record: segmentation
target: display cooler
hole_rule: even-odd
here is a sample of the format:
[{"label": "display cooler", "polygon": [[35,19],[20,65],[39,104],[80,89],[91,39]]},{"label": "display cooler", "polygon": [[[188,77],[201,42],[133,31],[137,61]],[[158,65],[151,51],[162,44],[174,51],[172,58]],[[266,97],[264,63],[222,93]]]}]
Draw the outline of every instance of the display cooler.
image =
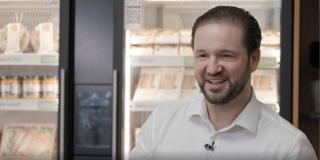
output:
[{"label": "display cooler", "polygon": [[31,159],[35,158],[42,159],[57,159],[57,149],[59,102],[58,70],[59,66],[59,1],[14,1],[0,0],[0,7],[0,89],[0,128],[1,140],[0,159]]},{"label": "display cooler", "polygon": [[258,98],[290,122],[292,121],[292,19],[293,1],[287,0],[125,0],[0,0],[0,80],[1,84],[0,111],[0,132],[1,138],[0,159],[50,159],[71,160],[129,159],[129,154],[135,144],[135,137],[141,127],[157,104],[169,101],[192,96],[200,91],[194,76],[193,64],[194,64],[193,52],[190,46],[191,28],[196,18],[212,7],[220,5],[230,5],[240,7],[250,11],[257,19],[262,29],[261,60],[258,69],[252,76],[252,84]]}]

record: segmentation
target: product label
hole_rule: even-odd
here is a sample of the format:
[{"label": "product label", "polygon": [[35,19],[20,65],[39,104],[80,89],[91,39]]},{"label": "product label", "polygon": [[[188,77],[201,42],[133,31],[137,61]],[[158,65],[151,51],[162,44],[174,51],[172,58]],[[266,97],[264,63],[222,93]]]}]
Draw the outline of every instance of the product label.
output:
[{"label": "product label", "polygon": [[39,84],[25,83],[23,86],[23,93],[26,94],[38,94],[40,91],[40,86]]},{"label": "product label", "polygon": [[6,52],[19,52],[21,51],[20,47],[21,35],[21,24],[19,23],[9,23],[7,27],[7,39],[6,48]]},{"label": "product label", "polygon": [[125,3],[126,7],[125,8],[125,28],[128,29],[139,29],[142,27],[143,21],[143,8],[142,4],[143,4],[142,0],[126,0]]},{"label": "product label", "polygon": [[6,96],[11,94],[11,90],[10,85],[9,85],[6,84],[2,86],[2,92],[3,96]]},{"label": "product label", "polygon": [[23,92],[24,94],[28,94],[28,93],[32,92],[32,85],[29,83],[24,83],[23,86]]},{"label": "product label", "polygon": [[43,94],[49,94],[52,95],[50,94],[57,95],[58,93],[58,86],[53,84],[47,84],[43,85]]},{"label": "product label", "polygon": [[21,93],[21,90],[20,85],[16,84],[11,84],[13,85],[10,85],[12,95],[17,95]]},{"label": "product label", "polygon": [[40,28],[39,35],[39,51],[37,52],[50,52],[54,51],[53,38],[53,24],[51,23],[43,23],[39,25],[39,30]]}]

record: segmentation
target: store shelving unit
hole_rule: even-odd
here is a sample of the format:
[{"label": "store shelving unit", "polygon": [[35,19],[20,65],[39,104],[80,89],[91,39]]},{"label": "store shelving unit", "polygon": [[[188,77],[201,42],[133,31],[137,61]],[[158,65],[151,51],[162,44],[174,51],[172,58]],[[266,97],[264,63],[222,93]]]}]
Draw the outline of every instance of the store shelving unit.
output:
[{"label": "store shelving unit", "polygon": [[20,65],[25,66],[27,65],[32,66],[52,66],[57,67],[59,62],[58,63],[59,57],[58,53],[54,52],[51,53],[18,53],[4,54],[0,54],[0,66],[11,66],[11,67]]},{"label": "store shelving unit", "polygon": [[[5,143],[10,146],[10,141],[15,142],[18,136],[12,133],[13,138],[7,139],[5,135],[11,134],[5,129],[9,126],[20,126],[26,130],[31,129],[31,126],[40,128],[45,125],[52,126],[52,130],[58,129],[58,120],[59,102],[58,97],[50,98],[44,98],[43,93],[50,89],[58,90],[58,80],[49,85],[44,83],[44,79],[51,77],[58,78],[59,56],[58,50],[47,52],[37,52],[35,45],[41,46],[41,32],[35,28],[40,24],[46,22],[52,22],[54,29],[59,28],[59,12],[60,4],[59,0],[0,0],[0,29],[1,33],[0,42],[0,73],[1,77],[0,94],[0,139],[2,146],[0,149],[0,159],[9,158],[6,156],[12,156],[11,159],[19,159],[14,156],[19,156],[21,150],[18,149],[9,151],[4,149]],[[55,137],[41,137],[51,142],[44,144],[38,143],[33,140],[34,136],[30,134],[26,134],[20,142],[26,144],[25,137],[29,138],[34,144],[33,148],[37,148],[42,144],[41,149],[48,151],[41,156],[49,156],[44,159],[56,159],[57,157],[54,152],[57,150]],[[28,34],[23,35],[24,40],[18,31],[16,36],[9,31],[8,24],[21,24],[23,32]],[[34,152],[30,151],[21,159],[30,159],[37,158]],[[14,45],[17,51],[8,51],[3,47],[9,44]],[[3,81],[14,76],[18,79],[14,84]],[[41,134],[39,130],[37,132],[38,136],[43,136],[43,131]],[[16,132],[19,133],[26,132],[22,129]],[[26,47],[21,47],[23,43],[26,43]],[[10,36],[15,40],[8,40]],[[54,35],[59,35],[57,30]],[[20,42],[20,48],[16,42]],[[31,82],[31,76],[35,82]],[[56,135],[56,132],[52,132],[52,135]],[[18,40],[14,39],[19,36]],[[30,158],[30,155],[35,157]]]},{"label": "store shelving unit", "polygon": [[193,56],[181,56],[177,55],[171,56],[158,56],[151,55],[147,56],[131,56],[131,66],[134,67],[160,67],[164,66],[177,67],[189,67],[193,66],[194,62],[194,60]]},{"label": "store shelving unit", "polygon": [[53,112],[57,112],[58,110],[58,100],[56,99],[0,99],[0,111],[40,111]]}]

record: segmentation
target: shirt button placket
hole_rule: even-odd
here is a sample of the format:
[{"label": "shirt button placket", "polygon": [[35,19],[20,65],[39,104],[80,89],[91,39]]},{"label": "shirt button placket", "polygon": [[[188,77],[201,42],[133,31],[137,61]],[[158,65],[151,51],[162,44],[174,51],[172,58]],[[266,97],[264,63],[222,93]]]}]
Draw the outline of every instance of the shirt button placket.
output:
[{"label": "shirt button placket", "polygon": [[219,133],[219,132],[214,131],[212,135],[209,139],[210,139],[208,145],[211,145],[209,146],[213,148],[212,149],[206,148],[206,156],[205,160],[210,160],[214,159],[214,155],[216,148],[216,144]]}]

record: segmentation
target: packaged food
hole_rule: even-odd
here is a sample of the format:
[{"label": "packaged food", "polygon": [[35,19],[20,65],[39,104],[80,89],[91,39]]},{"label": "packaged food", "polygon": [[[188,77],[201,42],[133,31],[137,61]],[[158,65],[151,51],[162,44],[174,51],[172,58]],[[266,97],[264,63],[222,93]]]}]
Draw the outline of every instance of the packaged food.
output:
[{"label": "packaged food", "polygon": [[159,87],[155,95],[155,100],[161,101],[164,100],[174,100],[179,98],[182,83],[183,75],[183,70],[185,70],[181,67],[170,67],[166,68],[163,68],[160,74],[159,83]]},{"label": "packaged food", "polygon": [[21,80],[16,76],[6,76],[8,77],[3,77],[1,83],[2,89],[1,87],[2,98],[19,98],[21,95]]},{"label": "packaged food", "polygon": [[149,29],[151,30],[140,30],[132,31],[131,34],[130,40],[130,44],[135,45],[147,45],[154,44],[155,42],[155,37],[158,31],[159,30],[153,29]]},{"label": "packaged food", "polygon": [[0,28],[0,53],[3,53],[5,51],[5,47],[6,43],[5,40],[5,34],[4,36],[5,33],[3,28]]},{"label": "packaged food", "polygon": [[50,75],[52,76],[47,76],[43,77],[42,82],[42,98],[54,98],[54,99],[58,98],[58,91],[59,93],[58,84],[58,80],[56,76],[54,76]]},{"label": "packaged food", "polygon": [[179,32],[178,32],[174,30],[164,30],[160,32],[159,32],[155,38],[155,43],[158,44],[179,44]]},{"label": "packaged food", "polygon": [[136,45],[135,47],[133,44],[130,48],[130,55],[136,55],[134,56],[141,55],[153,55],[153,47],[150,45]]},{"label": "packaged food", "polygon": [[138,82],[136,87],[135,87],[136,89],[134,93],[133,100],[136,101],[140,101],[153,100],[156,92],[159,87],[159,76],[161,72],[161,69],[159,68],[142,68],[140,73]]},{"label": "packaged food", "polygon": [[191,47],[192,46],[186,45],[180,45],[179,50],[179,54],[183,56],[192,56],[193,55],[193,51]]},{"label": "packaged food", "polygon": [[186,44],[190,45],[191,41],[191,30],[189,29],[183,29],[185,30],[181,30],[179,31],[180,35],[180,44]]},{"label": "packaged food", "polygon": [[23,98],[40,98],[40,80],[38,76],[25,76],[23,79]]},{"label": "packaged food", "polygon": [[6,123],[3,127],[3,132],[0,152],[0,156],[2,160],[10,160],[8,159],[15,160],[53,160],[54,149],[56,136],[56,127],[52,124],[38,124]]},{"label": "packaged food", "polygon": [[0,33],[0,52],[2,51],[6,53],[17,53],[22,52],[26,50],[29,43],[29,33],[25,26],[24,26],[20,23],[10,23],[6,25],[6,26]]},{"label": "packaged food", "polygon": [[173,56],[178,55],[179,50],[178,45],[157,45],[155,46],[154,55],[165,56]]},{"label": "packaged food", "polygon": [[262,36],[261,45],[265,45],[269,46],[267,45],[279,46],[280,44],[280,32],[271,30],[265,30],[262,32]]},{"label": "packaged food", "polygon": [[51,22],[48,22],[44,23],[40,23],[40,24],[36,26],[31,35],[31,43],[33,48],[35,52],[44,53],[48,53],[56,51],[58,51],[59,47],[59,27],[55,25]]}]

